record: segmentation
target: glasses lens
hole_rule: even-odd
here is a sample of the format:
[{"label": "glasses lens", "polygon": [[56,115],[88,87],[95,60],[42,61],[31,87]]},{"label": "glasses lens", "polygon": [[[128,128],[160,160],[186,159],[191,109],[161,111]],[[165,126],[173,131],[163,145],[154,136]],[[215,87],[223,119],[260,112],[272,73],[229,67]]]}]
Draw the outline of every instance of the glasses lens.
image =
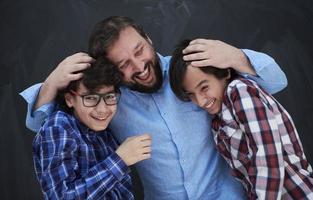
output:
[{"label": "glasses lens", "polygon": [[85,102],[83,102],[85,106],[90,107],[96,106],[98,104],[100,97],[99,95],[87,95],[83,97],[83,101]]},{"label": "glasses lens", "polygon": [[118,102],[119,96],[119,94],[117,93],[109,93],[105,95],[104,98],[107,105],[114,105]]}]

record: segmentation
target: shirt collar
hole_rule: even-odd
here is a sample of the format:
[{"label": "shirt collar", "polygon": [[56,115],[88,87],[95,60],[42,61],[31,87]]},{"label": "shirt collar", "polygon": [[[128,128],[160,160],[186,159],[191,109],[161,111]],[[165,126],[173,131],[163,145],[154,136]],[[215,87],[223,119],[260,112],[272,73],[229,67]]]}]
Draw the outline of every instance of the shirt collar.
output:
[{"label": "shirt collar", "polygon": [[96,136],[96,134],[102,132],[106,132],[104,131],[95,131],[91,129],[79,120],[76,116],[72,115],[71,116],[73,120],[74,120],[76,124],[78,129],[79,129],[82,134],[87,134],[91,136]]},{"label": "shirt collar", "polygon": [[162,70],[163,74],[163,79],[165,77],[168,70],[168,65],[169,64],[165,63],[165,59],[164,58],[161,54],[157,53],[158,59],[159,57],[160,66]]}]

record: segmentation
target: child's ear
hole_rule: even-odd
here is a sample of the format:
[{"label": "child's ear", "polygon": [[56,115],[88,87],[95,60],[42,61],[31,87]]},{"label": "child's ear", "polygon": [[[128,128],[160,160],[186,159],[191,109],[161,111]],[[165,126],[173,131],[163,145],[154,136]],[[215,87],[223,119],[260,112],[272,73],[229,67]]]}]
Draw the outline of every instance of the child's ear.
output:
[{"label": "child's ear", "polygon": [[65,93],[64,98],[66,103],[69,108],[73,107],[73,100],[74,100],[72,95],[69,93]]}]

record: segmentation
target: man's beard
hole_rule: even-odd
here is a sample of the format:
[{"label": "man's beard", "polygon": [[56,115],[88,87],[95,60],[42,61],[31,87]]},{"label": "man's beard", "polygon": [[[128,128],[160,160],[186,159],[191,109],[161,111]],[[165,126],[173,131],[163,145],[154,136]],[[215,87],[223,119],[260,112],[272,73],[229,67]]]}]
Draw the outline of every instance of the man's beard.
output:
[{"label": "man's beard", "polygon": [[[150,86],[146,86],[139,83],[125,82],[123,82],[123,85],[129,88],[129,89],[143,93],[153,93],[158,91],[161,87],[163,82],[163,78],[162,69],[160,63],[159,57],[156,54],[155,57],[154,62],[152,61],[147,62],[144,71],[146,68],[146,67],[150,67],[150,71],[149,73],[152,73],[151,69],[152,71],[153,70],[155,77],[155,82],[154,84]],[[136,74],[134,74],[133,77],[136,76]],[[152,70],[151,68],[151,67],[154,68]],[[135,78],[131,78],[133,79]],[[150,75],[151,77],[151,74]]]}]

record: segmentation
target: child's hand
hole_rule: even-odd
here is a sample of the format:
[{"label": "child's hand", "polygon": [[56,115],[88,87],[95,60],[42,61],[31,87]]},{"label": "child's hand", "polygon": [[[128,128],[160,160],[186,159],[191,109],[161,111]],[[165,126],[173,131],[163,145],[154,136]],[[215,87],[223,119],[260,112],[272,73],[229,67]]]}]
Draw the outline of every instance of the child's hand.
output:
[{"label": "child's hand", "polygon": [[125,140],[119,147],[116,151],[116,152],[126,164],[128,166],[132,165],[140,161],[147,159],[151,157],[151,138],[149,134],[142,134],[144,135],[130,137]]}]

